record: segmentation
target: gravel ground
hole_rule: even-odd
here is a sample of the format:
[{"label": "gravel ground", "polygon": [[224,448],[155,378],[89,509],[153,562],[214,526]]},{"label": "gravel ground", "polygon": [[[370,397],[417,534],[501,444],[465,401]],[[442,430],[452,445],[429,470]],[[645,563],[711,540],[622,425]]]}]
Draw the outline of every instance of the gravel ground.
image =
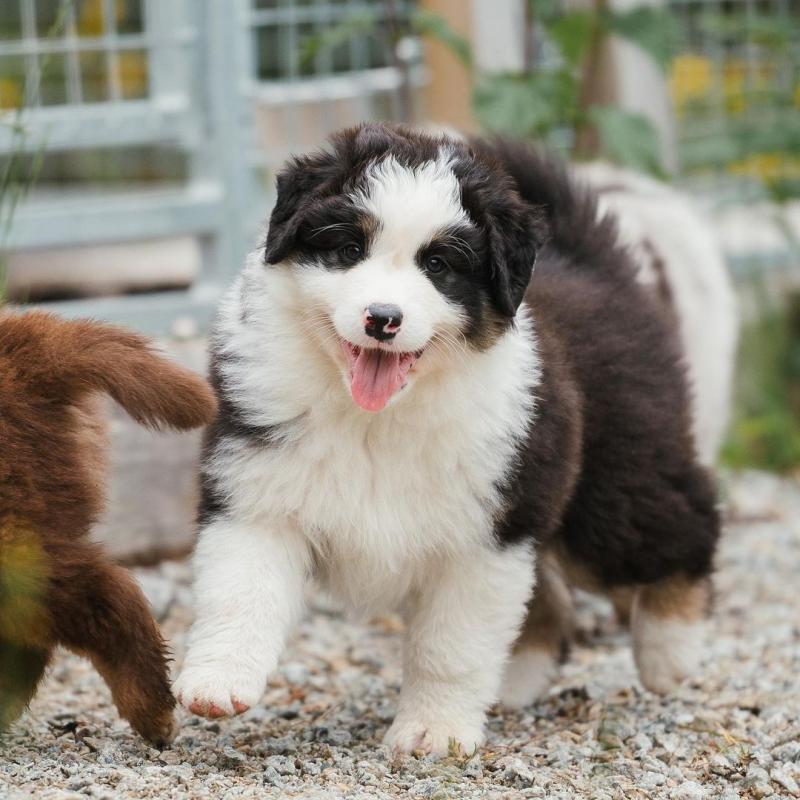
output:
[{"label": "gravel ground", "polygon": [[[472,757],[455,754],[444,761],[410,757],[395,760],[379,742],[395,710],[400,677],[400,623],[392,617],[354,625],[320,602],[300,627],[260,706],[235,720],[212,722],[185,715],[173,748],[162,752],[149,748],[117,716],[104,685],[84,661],[65,653],[58,658],[28,713],[13,728],[0,755],[0,797],[193,798],[210,797],[407,798],[673,798],[677,800],[747,797],[800,797],[800,633],[797,586],[800,573],[800,485],[753,473],[725,479],[729,521],[720,557],[715,632],[703,677],[666,700],[643,692],[637,681],[626,633],[616,626],[607,607],[594,601],[581,605],[580,641],[548,697],[523,713],[490,714],[488,745]],[[172,562],[137,572],[180,659],[189,620],[188,564]]]}]

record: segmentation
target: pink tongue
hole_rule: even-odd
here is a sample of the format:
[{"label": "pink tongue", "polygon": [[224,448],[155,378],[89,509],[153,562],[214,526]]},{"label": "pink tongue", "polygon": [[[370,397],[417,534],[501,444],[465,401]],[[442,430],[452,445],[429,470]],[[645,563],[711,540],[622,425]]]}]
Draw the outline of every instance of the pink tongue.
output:
[{"label": "pink tongue", "polygon": [[401,364],[400,354],[374,349],[361,349],[353,366],[351,390],[354,401],[364,409],[373,412],[381,411],[386,405],[393,394],[401,388],[411,364]]}]

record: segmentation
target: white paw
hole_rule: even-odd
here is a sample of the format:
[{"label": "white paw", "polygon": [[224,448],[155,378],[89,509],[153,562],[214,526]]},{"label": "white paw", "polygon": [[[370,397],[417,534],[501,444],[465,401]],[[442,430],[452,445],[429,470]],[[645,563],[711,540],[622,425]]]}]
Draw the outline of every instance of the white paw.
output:
[{"label": "white paw", "polygon": [[193,713],[202,716],[213,718],[236,715],[242,713],[258,702],[264,690],[264,680],[261,675],[232,664],[206,665],[190,665],[185,666],[173,685],[173,691],[179,703]]},{"label": "white paw", "polygon": [[466,754],[472,754],[484,741],[483,724],[450,723],[446,720],[425,720],[399,715],[384,736],[384,742],[394,753],[404,753],[421,752],[438,756],[447,756],[452,746],[461,747]]},{"label": "white paw", "polygon": [[508,709],[519,709],[529,705],[544,695],[554,680],[557,672],[557,662],[550,652],[541,648],[526,647],[513,654],[506,666],[500,694],[500,703]]},{"label": "white paw", "polygon": [[642,684],[646,689],[659,694],[665,694],[673,691],[686,679],[697,671],[701,658],[705,626],[701,623],[659,618],[653,615],[638,612],[634,614],[632,627],[634,656]]}]

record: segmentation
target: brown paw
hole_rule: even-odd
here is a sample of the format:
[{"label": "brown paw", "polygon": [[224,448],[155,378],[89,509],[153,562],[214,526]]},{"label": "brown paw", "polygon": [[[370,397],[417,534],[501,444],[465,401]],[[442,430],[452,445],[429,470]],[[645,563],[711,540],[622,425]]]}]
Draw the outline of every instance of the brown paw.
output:
[{"label": "brown paw", "polygon": [[174,739],[178,731],[178,726],[171,709],[153,717],[149,717],[145,720],[131,721],[132,727],[153,746],[159,749],[163,749],[169,746]]}]

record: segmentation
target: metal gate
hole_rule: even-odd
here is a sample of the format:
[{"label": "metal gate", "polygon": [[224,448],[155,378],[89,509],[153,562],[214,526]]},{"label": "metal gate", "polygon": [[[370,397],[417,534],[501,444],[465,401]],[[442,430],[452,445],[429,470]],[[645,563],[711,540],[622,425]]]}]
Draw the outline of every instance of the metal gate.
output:
[{"label": "metal gate", "polygon": [[[121,321],[155,333],[171,332],[179,319],[192,319],[188,330],[205,328],[223,287],[239,269],[269,205],[273,172],[289,153],[315,146],[330,130],[368,118],[399,119],[398,95],[403,78],[415,87],[422,83],[423,71],[417,62],[402,77],[392,65],[384,36],[387,8],[398,16],[409,12],[409,0],[388,4],[380,0],[52,0],[4,0],[0,7],[0,157],[20,149],[52,153],[167,145],[183,153],[187,166],[184,180],[168,186],[91,190],[82,184],[73,191],[36,189],[16,212],[8,238],[0,244],[10,251],[137,241],[191,235],[201,243],[202,264],[198,278],[188,290],[62,301],[47,305],[65,315],[88,315]],[[303,44],[333,27],[368,17],[374,19],[368,30],[306,60]],[[3,112],[3,75],[18,75],[19,109]],[[141,73],[131,78],[132,63]]]},{"label": "metal gate", "polygon": [[107,190],[82,186],[72,191],[35,190],[16,211],[4,247],[10,251],[141,240],[189,235],[201,242],[201,274],[188,290],[59,302],[48,305],[65,315],[89,315],[125,322],[153,332],[170,332],[175,320],[189,317],[200,327],[207,325],[221,289],[239,268],[266,207],[256,176],[252,118],[254,88],[249,0],[126,0],[125,7],[135,9],[120,23],[120,0],[90,0],[88,24],[85,4],[79,22],[76,2],[44,3],[33,0],[4,0],[6,30],[0,38],[0,78],[6,76],[6,93],[19,87],[18,108],[5,111],[0,119],[0,154],[70,151],[166,145],[183,153],[187,167],[184,179],[173,185]]}]

